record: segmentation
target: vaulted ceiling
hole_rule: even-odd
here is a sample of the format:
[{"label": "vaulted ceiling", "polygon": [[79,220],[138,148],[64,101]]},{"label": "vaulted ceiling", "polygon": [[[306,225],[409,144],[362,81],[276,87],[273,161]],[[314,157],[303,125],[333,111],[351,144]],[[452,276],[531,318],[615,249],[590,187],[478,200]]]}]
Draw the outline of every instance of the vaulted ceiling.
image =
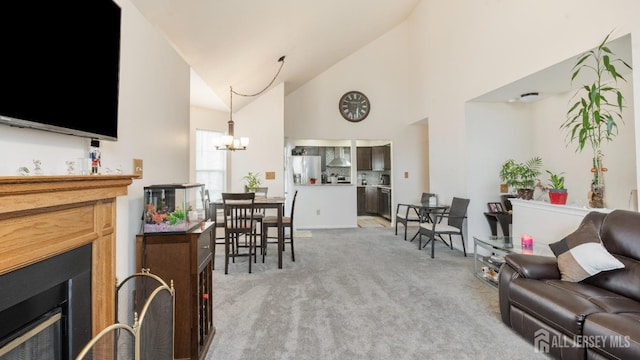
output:
[{"label": "vaulted ceiling", "polygon": [[[410,14],[420,0],[131,0],[150,23],[162,32],[196,73],[192,88],[194,98],[198,96],[197,92],[204,91],[204,98],[200,100],[194,99],[196,105],[228,110],[229,86],[242,93],[255,93],[265,87],[277,72],[280,65],[278,58],[286,56],[284,66],[275,84],[285,82],[287,95],[330,67],[404,21]],[[238,99],[234,96],[234,109],[241,107],[248,99]],[[214,92],[207,94],[207,87]]]}]

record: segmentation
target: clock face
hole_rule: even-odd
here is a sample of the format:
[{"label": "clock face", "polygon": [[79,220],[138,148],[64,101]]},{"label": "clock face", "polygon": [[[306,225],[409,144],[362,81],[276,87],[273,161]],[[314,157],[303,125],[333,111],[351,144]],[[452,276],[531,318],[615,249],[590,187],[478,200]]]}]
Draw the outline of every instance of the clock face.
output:
[{"label": "clock face", "polygon": [[369,100],[364,94],[358,91],[349,91],[340,98],[339,105],[339,110],[342,116],[347,120],[353,122],[357,122],[361,121],[367,117],[371,108]]}]

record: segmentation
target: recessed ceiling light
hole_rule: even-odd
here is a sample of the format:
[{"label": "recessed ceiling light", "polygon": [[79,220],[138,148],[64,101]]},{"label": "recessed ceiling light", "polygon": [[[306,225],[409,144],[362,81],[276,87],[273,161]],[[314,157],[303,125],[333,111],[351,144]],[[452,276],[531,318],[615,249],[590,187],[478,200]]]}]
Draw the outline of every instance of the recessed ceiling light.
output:
[{"label": "recessed ceiling light", "polygon": [[538,92],[529,92],[531,93],[527,93],[520,95],[520,101],[525,102],[530,102],[535,100],[538,98],[539,94]]}]

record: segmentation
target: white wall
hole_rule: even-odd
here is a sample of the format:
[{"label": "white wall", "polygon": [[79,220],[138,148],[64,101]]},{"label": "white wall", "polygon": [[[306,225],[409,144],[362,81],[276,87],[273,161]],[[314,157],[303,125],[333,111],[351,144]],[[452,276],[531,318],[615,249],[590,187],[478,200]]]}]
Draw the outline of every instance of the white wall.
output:
[{"label": "white wall", "polygon": [[[269,90],[234,114],[235,130],[235,136],[247,136],[251,139],[247,150],[230,152],[231,161],[230,182],[228,186],[228,191],[240,192],[244,191],[245,181],[242,179],[249,171],[262,174],[262,186],[268,186],[268,196],[284,196],[284,83]],[[265,172],[276,172],[276,177],[272,180],[266,180]]]},{"label": "white wall", "polygon": [[[637,70],[640,45],[635,34],[640,34],[636,15],[640,10],[640,2],[618,0],[604,8],[600,2],[576,0],[558,2],[549,0],[530,2],[506,2],[499,0],[490,0],[479,2],[457,0],[453,1],[421,1],[409,20],[410,34],[410,87],[409,119],[429,118],[429,138],[431,190],[446,197],[468,195],[471,199],[470,209],[477,211],[487,205],[484,198],[468,191],[475,185],[478,170],[471,156],[479,145],[477,141],[471,141],[467,136],[471,131],[468,124],[479,125],[466,120],[465,102],[569,58],[595,46],[606,34],[615,28],[617,36],[632,33],[633,65]],[[639,75],[634,75],[631,81],[635,88],[640,85]],[[633,114],[632,122],[639,123],[639,114]],[[496,169],[487,169],[488,173],[495,174]],[[467,164],[452,168],[451,164]],[[471,237],[474,230],[470,229],[467,238]]]},{"label": "white wall", "polygon": [[[135,236],[140,230],[143,205],[143,187],[152,184],[189,181],[189,67],[156,29],[151,26],[128,0],[116,0],[122,9],[119,122],[118,142],[101,141],[103,166],[113,168],[121,166],[125,173],[132,173],[132,158],[139,158],[144,160],[144,178],[133,182],[129,189],[129,194],[117,199],[116,268],[118,278],[122,279],[135,271]],[[15,176],[18,165],[32,167],[32,159],[41,159],[46,174],[63,174],[65,169],[64,161],[86,156],[90,140],[81,138],[41,131],[0,126],[0,150],[4,155],[0,167],[0,176]],[[87,114],[87,119],[91,120],[91,114]]]},{"label": "white wall", "polygon": [[[392,199],[393,203],[418,201],[422,192],[429,190],[424,187],[427,168],[427,138],[426,123],[409,126],[408,112],[409,78],[412,74],[408,70],[409,41],[408,25],[404,23],[346,58],[287,96],[285,100],[285,135],[293,139],[327,139],[348,140],[387,139],[393,142],[392,165]],[[338,102],[341,96],[349,90],[360,90],[367,96],[371,103],[371,112],[365,120],[353,124],[343,119],[338,110]],[[409,173],[409,177],[405,179],[402,175],[405,171]]]},{"label": "white wall", "polygon": [[467,103],[466,108],[467,119],[465,124],[466,132],[467,152],[469,179],[466,195],[471,199],[469,204],[467,225],[468,233],[467,239],[470,249],[473,243],[472,235],[490,234],[490,228],[483,214],[487,210],[487,203],[500,201],[499,185],[501,181],[498,175],[502,165],[508,159],[512,158],[519,162],[528,160],[533,154],[533,122],[530,116],[530,111],[524,104],[478,103]]}]

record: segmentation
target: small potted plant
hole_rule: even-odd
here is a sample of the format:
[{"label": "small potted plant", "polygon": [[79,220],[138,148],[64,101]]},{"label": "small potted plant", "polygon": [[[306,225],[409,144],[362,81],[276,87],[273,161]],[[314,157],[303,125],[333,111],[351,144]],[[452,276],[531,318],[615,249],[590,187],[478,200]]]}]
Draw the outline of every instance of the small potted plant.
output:
[{"label": "small potted plant", "polygon": [[246,181],[246,187],[248,191],[253,192],[254,192],[260,187],[261,183],[261,174],[259,173],[247,172],[249,173],[242,178]]},{"label": "small potted plant", "polygon": [[540,167],[542,166],[542,162],[541,158],[536,156],[528,160],[524,163],[517,163],[512,159],[507,160],[503,165],[499,174],[501,180],[505,182],[510,189],[514,189],[518,192],[518,197],[525,200],[532,200],[537,177],[541,174]]},{"label": "small potted plant", "polygon": [[562,205],[566,204],[568,194],[567,190],[564,185],[565,178],[561,175],[565,173],[555,174],[548,170],[545,171],[550,175],[548,186],[549,186],[549,198],[551,204],[557,204]]}]

